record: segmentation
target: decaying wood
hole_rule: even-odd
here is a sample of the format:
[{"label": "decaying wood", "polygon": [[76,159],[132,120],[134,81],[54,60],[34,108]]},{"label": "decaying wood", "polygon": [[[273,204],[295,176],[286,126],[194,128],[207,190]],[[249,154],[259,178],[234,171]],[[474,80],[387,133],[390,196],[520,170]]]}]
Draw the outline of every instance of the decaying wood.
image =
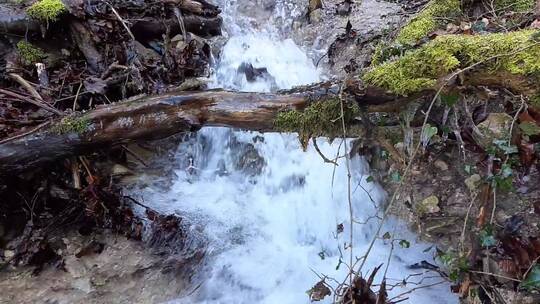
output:
[{"label": "decaying wood", "polygon": [[206,1],[202,0],[167,0],[163,3],[168,3],[177,6],[184,11],[185,11],[199,15],[210,16],[214,17],[218,15],[220,11],[219,7],[211,4]]},{"label": "decaying wood", "polygon": [[302,110],[312,102],[318,100],[323,102],[330,97],[335,97],[338,91],[335,86],[327,83],[305,89],[278,93],[252,93],[215,90],[202,92],[172,92],[164,95],[142,98],[132,101],[127,101],[89,111],[77,119],[86,123],[86,131],[81,133],[71,132],[60,134],[54,131],[59,122],[53,123],[49,128],[0,144],[0,172],[14,172],[31,168],[41,163],[87,152],[96,149],[126,142],[132,140],[143,140],[164,138],[179,132],[199,130],[202,126],[225,126],[260,131],[275,131],[274,120],[280,111],[293,109]]},{"label": "decaying wood", "polygon": [[[199,92],[187,92],[177,91],[157,96],[143,97],[136,100],[122,102],[92,110],[75,119],[86,122],[85,131],[81,133],[67,132],[60,134],[53,129],[60,124],[60,117],[47,128],[0,144],[0,173],[15,172],[28,169],[45,162],[87,152],[104,147],[108,147],[134,140],[161,139],[180,132],[195,131],[204,126],[224,126],[259,131],[277,131],[274,122],[279,112],[286,110],[302,110],[315,101],[325,102],[336,98],[339,91],[338,83],[327,82],[276,93],[255,93],[214,90]],[[369,113],[374,112],[399,113],[410,101],[433,95],[433,90],[427,90],[412,96],[399,96],[376,87],[366,86],[361,80],[353,79],[345,82],[347,96],[354,99],[362,110]],[[361,128],[352,128],[357,135],[367,131]],[[495,86],[501,81],[487,81]],[[448,90],[455,88],[455,85],[447,84]],[[469,79],[484,79],[476,76]],[[509,80],[506,78],[503,83],[507,85]]]},{"label": "decaying wood", "polygon": [[[148,41],[160,37],[167,32],[169,28],[171,35],[182,33],[180,26],[176,17],[162,21],[156,20],[153,18],[141,18],[135,22],[131,28],[135,36],[138,41]],[[222,21],[221,17],[207,17],[191,15],[184,15],[182,19],[185,26],[186,31],[190,32],[202,37],[211,37],[221,35],[221,31]]]},{"label": "decaying wood", "polygon": [[103,71],[104,67],[104,61],[102,57],[100,52],[98,51],[92,38],[92,33],[88,30],[84,24],[78,21],[74,20],[69,24],[72,37],[77,44],[80,50],[84,56],[88,64],[91,71],[97,73]]},{"label": "decaying wood", "polygon": [[20,34],[24,35],[29,32],[36,32],[40,30],[40,26],[38,22],[28,17],[28,16],[24,10],[12,7],[7,4],[0,3],[0,33],[13,34]]}]

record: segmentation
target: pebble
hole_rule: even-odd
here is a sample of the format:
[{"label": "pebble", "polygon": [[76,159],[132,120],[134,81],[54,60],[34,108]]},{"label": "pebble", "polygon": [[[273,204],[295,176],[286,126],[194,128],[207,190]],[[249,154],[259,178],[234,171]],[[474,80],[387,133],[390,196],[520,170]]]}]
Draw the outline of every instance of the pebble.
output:
[{"label": "pebble", "polygon": [[449,168],[448,164],[441,160],[436,160],[434,163],[435,167],[441,170],[442,171],[447,171]]}]

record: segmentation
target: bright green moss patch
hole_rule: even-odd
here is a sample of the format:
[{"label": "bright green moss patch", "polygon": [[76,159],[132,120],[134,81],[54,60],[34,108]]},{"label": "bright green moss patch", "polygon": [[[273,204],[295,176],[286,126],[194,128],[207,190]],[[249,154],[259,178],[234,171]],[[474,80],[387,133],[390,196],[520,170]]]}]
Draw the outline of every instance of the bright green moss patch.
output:
[{"label": "bright green moss patch", "polygon": [[46,55],[43,50],[26,41],[22,40],[17,43],[17,50],[20,57],[25,64],[31,64],[36,63],[42,60],[46,57]]},{"label": "bright green moss patch", "polygon": [[366,73],[363,78],[367,83],[387,89],[397,94],[406,95],[426,89],[432,88],[436,83],[438,79],[452,72],[497,55],[512,54],[508,56],[503,56],[489,61],[481,66],[489,71],[506,71],[513,74],[540,76],[540,46],[536,45],[526,48],[529,45],[534,45],[535,41],[531,40],[531,35],[536,31],[528,30],[514,32],[483,35],[450,35],[440,36],[418,49],[408,52],[397,60],[385,63],[375,67]]},{"label": "bright green moss patch", "polygon": [[[293,110],[280,112],[275,119],[274,124],[277,130],[283,132],[298,132],[302,143],[305,147],[310,138],[322,136],[333,138],[337,137],[343,134],[341,116],[341,105],[339,99],[333,99],[314,102],[302,111]],[[359,113],[358,105],[346,105],[344,109],[344,118],[346,124],[352,123],[355,118]]]},{"label": "bright green moss patch", "polygon": [[409,22],[399,33],[396,39],[396,41],[402,44],[414,44],[419,40],[427,36],[431,32],[435,31],[441,24],[440,18],[451,18],[457,16],[461,11],[459,0],[433,0],[424,8],[425,9]]},{"label": "bright green moss patch", "polygon": [[82,134],[87,130],[90,125],[90,121],[86,118],[82,117],[77,117],[73,115],[65,117],[58,123],[51,128],[52,132],[58,134],[62,134],[73,133]]},{"label": "bright green moss patch", "polygon": [[56,21],[61,14],[67,11],[67,9],[61,0],[39,0],[29,7],[27,10],[28,15],[35,19],[47,22],[52,22]]},{"label": "bright green moss patch", "polygon": [[505,11],[526,12],[531,11],[534,9],[536,0],[495,0],[494,4],[495,8],[495,10],[500,11]]}]

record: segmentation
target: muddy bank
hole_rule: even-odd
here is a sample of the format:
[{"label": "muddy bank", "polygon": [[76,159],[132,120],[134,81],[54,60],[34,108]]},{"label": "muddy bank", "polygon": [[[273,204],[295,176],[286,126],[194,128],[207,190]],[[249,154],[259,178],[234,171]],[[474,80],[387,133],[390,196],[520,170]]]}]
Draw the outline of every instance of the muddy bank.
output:
[{"label": "muddy bank", "polygon": [[64,257],[60,268],[48,267],[36,276],[33,272],[33,268],[24,267],[15,269],[9,267],[0,272],[0,287],[3,291],[0,303],[159,303],[176,298],[189,290],[188,282],[192,273],[190,266],[194,262],[187,259],[180,262],[153,250],[140,241],[128,240],[123,236],[115,234],[105,230],[101,235],[82,236],[72,232],[63,236],[61,240],[63,249],[59,253]]}]

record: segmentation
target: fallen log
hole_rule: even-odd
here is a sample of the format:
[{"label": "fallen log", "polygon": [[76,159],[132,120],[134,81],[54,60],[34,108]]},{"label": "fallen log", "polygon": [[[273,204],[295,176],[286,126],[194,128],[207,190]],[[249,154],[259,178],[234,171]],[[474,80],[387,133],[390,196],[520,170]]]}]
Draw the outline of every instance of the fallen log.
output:
[{"label": "fallen log", "polygon": [[214,17],[218,15],[221,11],[218,6],[211,4],[206,1],[202,0],[167,0],[163,2],[171,4],[176,5],[181,9],[185,11],[199,15],[208,16]]},{"label": "fallen log", "polygon": [[[98,108],[81,115],[65,117],[54,122],[48,127],[27,135],[0,143],[0,175],[27,170],[42,163],[92,151],[101,148],[124,143],[133,140],[146,140],[164,138],[180,132],[195,131],[204,126],[224,126],[259,131],[293,131],[288,127],[278,127],[275,122],[280,113],[295,110],[301,113],[310,106],[319,103],[323,105],[332,102],[336,103],[338,91],[337,87],[330,83],[323,83],[312,87],[277,93],[252,93],[215,90],[200,92],[172,92],[164,95],[145,97]],[[376,111],[379,105],[367,105],[367,111]],[[332,122],[326,121],[339,127],[340,120]],[[336,110],[331,114],[335,116],[340,113]],[[318,116],[309,119],[321,120]]]},{"label": "fallen log", "polygon": [[[181,132],[196,131],[205,126],[223,126],[265,132],[269,131],[288,132],[298,131],[303,142],[311,136],[324,136],[333,137],[342,136],[339,94],[340,89],[336,83],[326,82],[275,93],[256,93],[215,90],[200,92],[190,92],[174,91],[160,96],[148,96],[101,107],[77,116],[71,115],[55,121],[46,128],[0,142],[0,175],[6,175],[34,168],[40,164],[74,155],[87,153],[97,149],[125,143],[129,141],[159,139]],[[347,109],[346,123],[350,131],[349,136],[372,136],[373,126],[360,124],[356,118],[363,112],[371,113],[375,112],[398,113],[405,108],[411,100],[426,100],[435,93],[435,87],[406,96],[392,93],[379,87],[368,85],[357,78],[345,82],[345,95],[348,101],[354,100],[355,109]],[[508,78],[502,82],[497,78],[488,83],[493,86],[508,85]],[[446,88],[450,90],[456,87],[454,83],[447,83]],[[480,74],[475,73],[467,80]],[[515,89],[523,89],[521,84]]]},{"label": "fallen log", "polygon": [[[171,36],[182,33],[183,34],[177,18],[176,17],[161,21],[150,18],[141,18],[134,23],[131,29],[137,40],[143,42],[159,38],[169,30]],[[192,15],[185,15],[183,19],[186,31],[193,33],[199,36],[207,38],[221,35],[221,31],[222,21],[221,17],[207,17]]]},{"label": "fallen log", "polygon": [[23,35],[29,32],[38,32],[40,29],[40,25],[36,20],[29,18],[25,11],[2,3],[0,6],[0,33],[5,34],[16,34]]}]

